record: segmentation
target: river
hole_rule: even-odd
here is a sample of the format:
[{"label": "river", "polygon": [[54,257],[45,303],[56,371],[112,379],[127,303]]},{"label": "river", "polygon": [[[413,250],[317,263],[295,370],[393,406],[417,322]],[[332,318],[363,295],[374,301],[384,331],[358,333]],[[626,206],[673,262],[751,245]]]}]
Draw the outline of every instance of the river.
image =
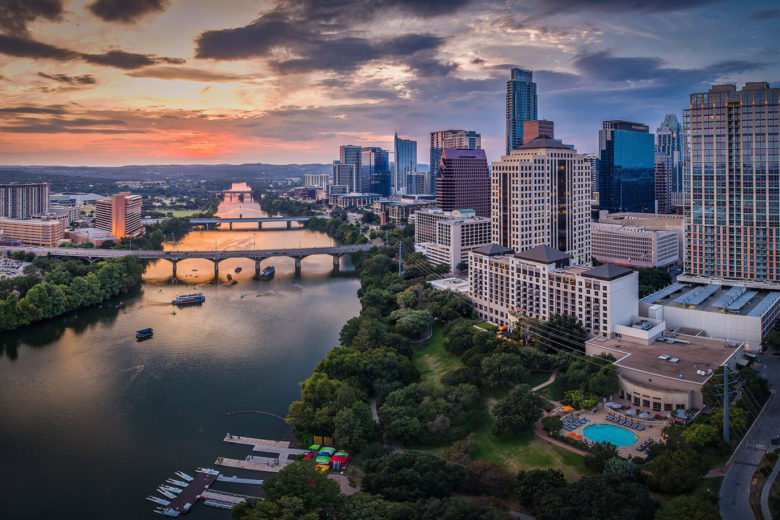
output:
[{"label": "river", "polygon": [[[276,266],[276,278],[266,282],[253,280],[254,261],[239,259],[222,261],[219,281],[213,281],[213,264],[207,260],[190,259],[178,264],[179,283],[170,283],[171,265],[162,259],[148,266],[142,288],[99,308],[84,310],[2,335],[0,361],[0,519],[128,519],[161,518],[152,512],[155,505],[143,499],[177,470],[192,474],[197,466],[212,466],[218,456],[244,458],[251,450],[221,441],[226,433],[279,440],[289,438],[290,427],[275,417],[259,414],[226,414],[238,410],[260,410],[284,416],[290,402],[300,397],[299,383],[338,341],[338,334],[345,321],[359,313],[358,280],[350,274],[349,258],[342,258],[342,275],[331,275],[331,256],[304,258],[301,277],[295,277],[292,259],[272,258],[262,264]],[[333,245],[325,234],[287,228],[275,230],[198,231],[164,247],[179,249],[276,249]],[[222,202],[218,215],[261,214],[258,204],[248,199]],[[169,303],[179,293],[200,290],[207,296],[204,305],[177,309]],[[197,519],[228,519],[228,512],[198,504],[187,517]],[[216,483],[213,488],[253,495],[259,491],[256,486]],[[154,327],[153,339],[137,343],[135,329]],[[265,474],[222,468],[224,474],[260,478]],[[238,283],[229,285],[226,275],[231,274]]]}]

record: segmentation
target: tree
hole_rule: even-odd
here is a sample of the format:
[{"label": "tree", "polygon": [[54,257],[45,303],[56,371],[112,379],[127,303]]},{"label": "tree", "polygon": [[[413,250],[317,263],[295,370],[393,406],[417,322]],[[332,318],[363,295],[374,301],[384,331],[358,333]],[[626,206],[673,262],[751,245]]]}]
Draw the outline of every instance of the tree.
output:
[{"label": "tree", "polygon": [[619,456],[617,448],[612,444],[604,442],[600,442],[593,445],[590,450],[589,454],[585,456],[584,461],[585,467],[596,473],[600,473],[604,471],[606,463],[611,459]]},{"label": "tree", "polygon": [[485,385],[492,388],[506,388],[520,383],[527,379],[528,374],[524,366],[523,358],[513,353],[496,353],[483,359],[481,365],[481,373],[482,379]]},{"label": "tree", "polygon": [[766,349],[772,349],[775,351],[780,351],[780,330],[774,330],[765,336],[763,340]]},{"label": "tree", "polygon": [[388,317],[388,320],[395,324],[397,331],[401,334],[412,339],[419,338],[429,330],[433,322],[433,318],[428,312],[419,310],[409,309],[400,309],[392,312]]},{"label": "tree", "polygon": [[242,502],[232,508],[230,512],[231,518],[235,520],[319,520],[320,516],[317,511],[306,511],[303,500],[294,496],[283,496],[276,500],[265,500],[249,499]]},{"label": "tree", "polygon": [[547,321],[540,324],[536,329],[535,338],[544,350],[563,351],[578,350],[584,352],[587,335],[580,321],[574,315],[563,315],[555,314]]},{"label": "tree", "polygon": [[718,442],[719,435],[718,428],[709,424],[701,422],[697,422],[684,428],[682,432],[682,436],[686,443],[693,448],[700,449],[707,445],[714,444]]},{"label": "tree", "polygon": [[339,502],[340,488],[338,482],[329,478],[317,469],[313,460],[302,460],[290,464],[281,469],[278,474],[268,477],[263,484],[263,489],[265,493],[265,500],[279,501],[284,497],[296,497],[301,500],[303,507],[299,510],[307,512],[317,511],[326,514],[335,509]]},{"label": "tree", "polygon": [[498,497],[503,497],[509,492],[512,486],[512,478],[504,469],[497,465],[485,460],[478,460],[470,463],[466,466],[467,473],[462,488],[467,493],[475,495],[486,495]]},{"label": "tree", "polygon": [[345,498],[334,514],[335,520],[388,520],[391,518],[396,518],[399,506],[395,503],[384,500],[381,496],[374,495],[363,492]]},{"label": "tree", "polygon": [[608,474],[585,477],[561,489],[558,493],[542,496],[534,508],[535,516],[540,520],[547,520],[569,518],[581,520],[623,519],[642,520],[651,520],[658,505],[650,496],[647,488],[637,483]]},{"label": "tree", "polygon": [[552,469],[538,470],[520,471],[517,476],[517,482],[515,492],[523,505],[533,508],[536,503],[544,496],[554,495],[560,490],[566,487],[567,483],[562,472],[558,470]]},{"label": "tree", "polygon": [[468,268],[468,262],[464,261],[462,261],[458,263],[456,267],[458,271],[462,272],[467,270]]},{"label": "tree", "polygon": [[460,355],[473,346],[473,337],[476,331],[473,327],[471,321],[463,319],[458,319],[448,322],[444,329],[444,336],[443,345],[445,350],[454,354]]},{"label": "tree", "polygon": [[719,520],[721,517],[715,504],[708,500],[695,496],[679,496],[667,501],[660,507],[655,516],[655,520]]},{"label": "tree", "polygon": [[672,493],[679,493],[690,491],[701,481],[702,475],[707,467],[700,453],[690,448],[684,448],[675,450],[666,450],[653,459],[649,466],[652,473],[651,485],[660,491]]},{"label": "tree", "polygon": [[559,431],[563,428],[563,424],[562,420],[558,417],[553,415],[549,415],[542,418],[541,423],[543,428],[550,433],[554,433]]},{"label": "tree", "polygon": [[604,465],[604,473],[613,474],[625,479],[633,479],[637,472],[637,468],[634,462],[618,457],[611,457]]},{"label": "tree", "polygon": [[363,402],[359,401],[354,403],[352,407],[343,409],[336,413],[335,417],[334,440],[335,444],[346,449],[353,451],[358,451],[370,440],[373,435],[373,422],[369,405]]},{"label": "tree", "polygon": [[399,501],[413,501],[433,497],[443,497],[448,495],[463,482],[466,473],[463,466],[448,464],[445,460],[430,454],[411,451],[395,452],[380,458],[367,460],[364,466],[364,475],[362,481],[362,489],[367,492],[380,494],[390,500]]},{"label": "tree", "polygon": [[532,391],[528,385],[520,385],[512,390],[506,399],[499,401],[492,410],[492,414],[496,421],[493,430],[493,434],[499,436],[507,430],[510,434],[517,435],[532,428],[534,423],[543,416],[542,409],[545,403],[544,399]]}]

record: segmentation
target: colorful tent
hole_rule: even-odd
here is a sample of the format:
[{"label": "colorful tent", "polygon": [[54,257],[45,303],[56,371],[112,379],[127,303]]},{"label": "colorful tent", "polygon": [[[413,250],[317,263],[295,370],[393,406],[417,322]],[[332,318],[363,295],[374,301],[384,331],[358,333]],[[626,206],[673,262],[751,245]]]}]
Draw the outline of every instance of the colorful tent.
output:
[{"label": "colorful tent", "polygon": [[311,444],[308,449],[312,451],[318,451],[321,447],[321,445],[319,444]]},{"label": "colorful tent", "polygon": [[567,412],[570,412],[576,410],[573,407],[569,406],[563,406],[562,409]]},{"label": "colorful tent", "polygon": [[322,464],[329,465],[332,457],[321,455],[315,458],[315,460],[317,464]]},{"label": "colorful tent", "polygon": [[324,455],[329,456],[333,455],[336,450],[332,447],[322,447],[319,452],[320,455]]},{"label": "colorful tent", "polygon": [[329,469],[330,469],[328,465],[322,464],[320,464],[316,466],[316,469],[323,473],[328,473]]}]

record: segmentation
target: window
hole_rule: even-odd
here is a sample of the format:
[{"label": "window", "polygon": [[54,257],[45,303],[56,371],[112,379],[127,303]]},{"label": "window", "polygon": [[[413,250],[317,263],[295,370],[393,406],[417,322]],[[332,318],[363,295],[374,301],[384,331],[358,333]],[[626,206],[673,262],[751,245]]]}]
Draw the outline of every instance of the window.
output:
[{"label": "window", "polygon": [[639,406],[640,404],[640,398],[638,397],[634,397],[634,405]]},{"label": "window", "polygon": [[642,406],[648,408],[651,406],[650,403],[650,401],[645,399],[645,400],[642,401]]},{"label": "window", "polygon": [[668,403],[664,403],[664,411],[672,411],[672,405]]},{"label": "window", "polygon": [[683,404],[677,404],[675,407],[676,410],[685,410],[685,405]]},{"label": "window", "polygon": [[653,402],[652,405],[653,412],[654,411],[661,411],[661,403],[657,402]]}]

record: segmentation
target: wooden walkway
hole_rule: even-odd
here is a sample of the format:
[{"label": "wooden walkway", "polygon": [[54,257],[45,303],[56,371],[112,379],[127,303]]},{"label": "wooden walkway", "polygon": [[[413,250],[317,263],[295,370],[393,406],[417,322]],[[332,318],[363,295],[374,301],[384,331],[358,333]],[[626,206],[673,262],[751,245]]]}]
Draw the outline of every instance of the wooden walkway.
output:
[{"label": "wooden walkway", "polygon": [[212,490],[206,490],[200,494],[202,500],[214,500],[235,505],[242,502],[248,498],[253,498],[258,499],[261,497],[255,497]]},{"label": "wooden walkway", "polygon": [[280,449],[284,449],[289,448],[290,442],[288,441],[277,441],[262,439],[230,435],[226,435],[223,440],[226,442],[256,446],[261,446]]},{"label": "wooden walkway", "polygon": [[[251,460],[243,460],[220,457],[215,462],[216,465],[264,472],[278,473],[286,465],[267,462],[261,462],[253,459],[259,459],[259,457],[252,457]],[[264,459],[268,461],[273,461],[273,459]]]}]

